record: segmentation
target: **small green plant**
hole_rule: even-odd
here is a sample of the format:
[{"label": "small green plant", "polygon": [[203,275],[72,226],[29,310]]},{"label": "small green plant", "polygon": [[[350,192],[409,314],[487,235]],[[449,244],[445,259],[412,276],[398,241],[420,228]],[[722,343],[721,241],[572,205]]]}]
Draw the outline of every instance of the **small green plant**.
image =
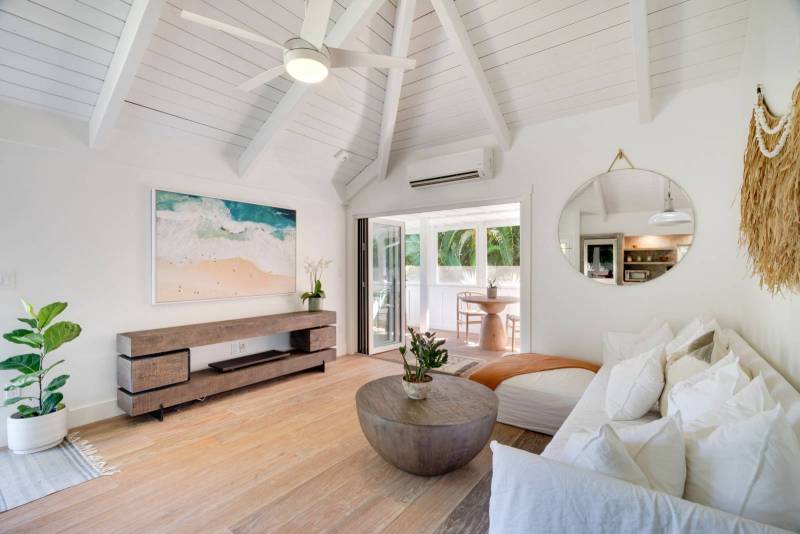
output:
[{"label": "small green plant", "polygon": [[325,298],[325,293],[323,289],[321,280],[318,279],[314,281],[313,290],[305,292],[301,295],[301,301],[304,302],[311,298]]},{"label": "small green plant", "polygon": [[[36,352],[9,357],[0,363],[0,370],[12,370],[19,371],[19,375],[11,379],[4,391],[11,391],[38,385],[38,396],[18,396],[9,398],[4,402],[4,406],[17,404],[17,412],[21,418],[35,417],[51,413],[63,407],[63,394],[58,391],[65,384],[70,375],[58,375],[45,385],[45,379],[49,372],[65,360],[60,360],[45,367],[45,358],[61,346],[79,336],[82,328],[77,324],[65,321],[53,323],[53,320],[67,308],[68,304],[63,302],[56,302],[45,306],[36,312],[31,304],[23,300],[22,302],[28,316],[17,320],[30,327],[26,329],[16,329],[3,335],[3,338],[12,343],[23,345],[36,349]],[[18,404],[26,400],[35,401],[34,405]]]},{"label": "small green plant", "polygon": [[494,279],[488,279],[488,288],[493,288],[497,287],[496,280],[496,279],[492,278]]},{"label": "small green plant", "polygon": [[446,343],[444,339],[436,340],[436,332],[419,333],[409,326],[408,330],[411,336],[411,346],[410,351],[415,356],[416,362],[415,366],[410,365],[405,357],[409,347],[405,346],[399,348],[404,364],[404,379],[408,382],[423,382],[428,371],[442,366],[448,362],[448,350],[441,347]]}]

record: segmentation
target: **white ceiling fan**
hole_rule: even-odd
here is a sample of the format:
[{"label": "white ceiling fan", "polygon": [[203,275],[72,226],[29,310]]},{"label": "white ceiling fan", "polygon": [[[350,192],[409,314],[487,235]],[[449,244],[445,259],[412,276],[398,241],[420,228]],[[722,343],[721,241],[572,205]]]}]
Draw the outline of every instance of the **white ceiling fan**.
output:
[{"label": "white ceiling fan", "polygon": [[366,67],[412,69],[415,65],[415,60],[402,57],[374,54],[326,46],[325,37],[333,0],[306,0],[305,18],[300,31],[300,36],[288,39],[283,45],[262,35],[206,17],[190,11],[182,10],[180,16],[185,19],[242,38],[283,50],[283,64],[265,71],[239,85],[238,88],[244,91],[250,91],[286,73],[297,81],[309,84],[315,84],[325,81],[338,100],[348,100],[335,78],[328,78],[329,70],[333,68]]}]

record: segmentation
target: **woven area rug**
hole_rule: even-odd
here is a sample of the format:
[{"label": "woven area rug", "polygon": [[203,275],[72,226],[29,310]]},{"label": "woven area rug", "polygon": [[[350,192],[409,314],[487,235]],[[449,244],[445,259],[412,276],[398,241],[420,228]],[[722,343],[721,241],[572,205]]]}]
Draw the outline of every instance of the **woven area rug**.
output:
[{"label": "woven area rug", "polygon": [[80,439],[78,433],[73,433],[58,446],[41,452],[22,455],[15,454],[6,448],[0,450],[0,513],[48,495],[99,477],[113,474],[119,471],[113,467],[107,466],[101,457],[96,454],[96,450],[88,441]]},{"label": "woven area rug", "polygon": [[[448,356],[448,363],[442,367],[431,371],[433,372],[460,376],[484,363],[484,360],[450,353]],[[394,350],[372,356],[381,359],[394,362],[399,364],[403,364],[402,357],[398,351]]]},{"label": "woven area rug", "polygon": [[433,370],[433,372],[437,372],[459,376],[460,376],[469,371],[484,363],[483,360],[460,355],[452,354],[452,353],[448,355],[448,363],[437,369]]}]

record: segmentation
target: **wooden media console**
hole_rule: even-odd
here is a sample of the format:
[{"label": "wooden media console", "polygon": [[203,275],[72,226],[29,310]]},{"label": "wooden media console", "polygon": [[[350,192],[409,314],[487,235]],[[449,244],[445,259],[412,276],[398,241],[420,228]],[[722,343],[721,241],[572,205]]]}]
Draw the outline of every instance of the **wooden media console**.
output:
[{"label": "wooden media console", "polygon": [[[165,408],[304,370],[315,369],[325,372],[325,363],[336,359],[336,313],[331,311],[295,312],[117,334],[117,346],[118,406],[131,416],[154,412],[162,417]],[[287,356],[252,365],[236,368],[241,358],[215,363],[218,367],[231,369],[224,372],[211,368],[190,372],[190,348],[279,333],[290,333],[292,349]]]}]

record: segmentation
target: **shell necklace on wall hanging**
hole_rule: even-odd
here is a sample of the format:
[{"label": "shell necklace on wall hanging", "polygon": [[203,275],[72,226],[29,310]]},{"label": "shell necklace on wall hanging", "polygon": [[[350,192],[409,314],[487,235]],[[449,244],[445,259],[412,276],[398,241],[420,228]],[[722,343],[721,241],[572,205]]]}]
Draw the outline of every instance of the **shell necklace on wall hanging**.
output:
[{"label": "shell necklace on wall hanging", "polygon": [[[779,154],[784,147],[787,139],[792,130],[793,123],[794,109],[790,109],[784,116],[780,117],[778,123],[774,127],[770,127],[767,121],[766,114],[768,113],[764,104],[761,88],[759,87],[757,91],[757,101],[753,109],[753,118],[755,122],[755,134],[760,152],[767,158],[774,158]],[[764,138],[763,132],[772,135],[781,133],[777,143],[772,150],[768,150]]]},{"label": "shell necklace on wall hanging", "polygon": [[800,82],[794,89],[790,110],[782,118],[772,114],[766,104],[762,90],[758,88],[757,99],[750,121],[749,134],[744,160],[744,174],[741,192],[741,204],[740,243],[747,251],[753,273],[759,280],[760,285],[774,294],[785,290],[800,292],[800,137],[795,123],[800,114]]}]

